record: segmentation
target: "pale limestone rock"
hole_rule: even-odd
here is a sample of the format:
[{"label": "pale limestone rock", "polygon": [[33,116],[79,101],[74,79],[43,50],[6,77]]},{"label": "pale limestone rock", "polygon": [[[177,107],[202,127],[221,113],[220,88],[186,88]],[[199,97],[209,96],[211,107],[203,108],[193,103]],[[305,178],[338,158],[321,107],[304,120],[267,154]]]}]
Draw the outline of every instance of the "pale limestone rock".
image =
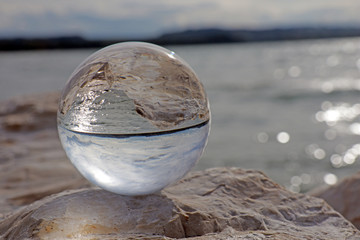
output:
[{"label": "pale limestone rock", "polygon": [[358,173],[346,178],[336,185],[327,188],[315,190],[312,193],[312,195],[319,197],[323,199],[336,210],[340,213],[347,219],[353,223],[359,230],[360,228],[360,171]]},{"label": "pale limestone rock", "polygon": [[0,224],[0,236],[10,239],[28,238],[39,239],[60,239],[64,238],[77,239],[116,239],[137,238],[156,239],[162,236],[169,238],[179,238],[204,236],[196,239],[226,239],[230,236],[239,239],[360,239],[360,232],[349,222],[320,199],[300,194],[295,194],[287,191],[272,181],[260,172],[233,168],[217,168],[191,173],[183,180],[157,194],[138,197],[127,197],[92,188],[68,191],[43,199],[19,210],[14,214],[4,219]]},{"label": "pale limestone rock", "polygon": [[54,193],[60,192],[67,189],[72,189],[90,185],[74,168],[71,164],[61,146],[58,136],[56,126],[56,116],[59,94],[57,93],[48,93],[14,98],[0,103],[0,221],[3,215],[17,208]]},{"label": "pale limestone rock", "polygon": [[58,139],[56,127],[56,114],[58,94],[45,94],[18,98],[0,104],[0,239],[164,239],[188,237],[194,239],[360,239],[359,231],[339,214],[320,199],[300,194],[290,193],[259,172],[222,168],[190,173],[185,179],[157,194],[143,197],[126,197],[92,188],[82,188],[90,185],[79,175],[66,158]]}]

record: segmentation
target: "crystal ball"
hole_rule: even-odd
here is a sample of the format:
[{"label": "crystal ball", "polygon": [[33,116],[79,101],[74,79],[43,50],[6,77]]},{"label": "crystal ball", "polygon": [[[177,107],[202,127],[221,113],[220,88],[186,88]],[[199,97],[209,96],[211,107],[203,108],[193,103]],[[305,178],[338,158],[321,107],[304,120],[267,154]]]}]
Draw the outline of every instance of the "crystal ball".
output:
[{"label": "crystal ball", "polygon": [[141,42],[126,42],[112,45],[102,49],[91,55],[74,70],[62,92],[57,118],[59,136],[63,147],[68,157],[80,173],[92,183],[106,190],[123,195],[142,195],[154,193],[179,180],[192,168],[203,153],[208,138],[210,126],[210,111],[207,96],[203,86],[190,66],[182,59],[173,52],[153,44]]}]

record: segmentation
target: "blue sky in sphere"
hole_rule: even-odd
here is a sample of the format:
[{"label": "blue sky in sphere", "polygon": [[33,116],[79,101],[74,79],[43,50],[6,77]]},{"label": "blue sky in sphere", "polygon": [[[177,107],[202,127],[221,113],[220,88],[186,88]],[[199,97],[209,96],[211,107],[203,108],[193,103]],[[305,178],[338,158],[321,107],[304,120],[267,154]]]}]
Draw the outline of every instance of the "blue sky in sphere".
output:
[{"label": "blue sky in sphere", "polygon": [[0,37],[34,37],[39,36],[44,37],[64,35],[78,35],[90,38],[149,37],[154,37],[164,33],[192,29],[213,27],[228,28],[249,28],[253,29],[264,28],[302,26],[360,26],[360,0],[303,0],[299,1],[291,0],[183,0],[179,1],[159,0],[144,1],[136,0],[109,0],[103,1],[95,0],[53,0],[49,1],[41,0],[0,0]]}]

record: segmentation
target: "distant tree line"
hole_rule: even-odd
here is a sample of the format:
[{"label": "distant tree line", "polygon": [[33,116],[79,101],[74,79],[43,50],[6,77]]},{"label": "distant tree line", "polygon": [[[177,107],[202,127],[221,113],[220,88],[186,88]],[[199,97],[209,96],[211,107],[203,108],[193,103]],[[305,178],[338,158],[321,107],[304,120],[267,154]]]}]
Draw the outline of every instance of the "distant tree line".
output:
[{"label": "distant tree line", "polygon": [[0,39],[0,51],[30,50],[45,49],[67,49],[90,48],[100,48],[117,42],[130,41],[143,41],[150,42],[161,45],[192,44],[208,44],[223,43],[246,42],[273,41],[295,40],[306,39],[350,37],[360,36],[360,28],[307,28],[285,28],[258,30],[231,30],[211,28],[210,29],[188,30],[180,32],[168,33],[155,38],[145,39],[134,39],[92,40],[86,39],[79,36],[72,36],[48,38],[24,38]]},{"label": "distant tree line", "polygon": [[88,40],[83,38],[79,36],[73,36],[69,37],[65,37],[43,38],[24,38],[4,39],[0,39],[0,50],[3,51],[28,50],[53,49],[67,49],[90,48],[97,48],[105,46],[113,43],[116,41],[102,40]]}]

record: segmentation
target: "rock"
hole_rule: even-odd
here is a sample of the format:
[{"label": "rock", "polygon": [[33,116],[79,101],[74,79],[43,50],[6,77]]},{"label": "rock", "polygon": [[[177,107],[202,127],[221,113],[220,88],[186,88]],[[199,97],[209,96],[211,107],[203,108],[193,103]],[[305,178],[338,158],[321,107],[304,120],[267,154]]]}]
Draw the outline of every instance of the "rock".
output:
[{"label": "rock", "polygon": [[347,219],[353,223],[360,230],[360,204],[359,206],[360,198],[360,171],[358,173],[344,179],[336,185],[327,188],[315,190],[312,193],[312,195],[322,198],[336,210],[340,213]]},{"label": "rock", "polygon": [[83,178],[78,173],[71,164],[61,146],[58,137],[56,126],[56,116],[59,94],[57,93],[50,93],[19,97],[0,103],[0,221],[3,215],[16,209],[21,206],[26,205],[51,194],[60,192],[67,189],[75,189],[80,187],[89,186],[89,183]]},{"label": "rock", "polygon": [[131,238],[154,239],[203,237],[195,239],[226,239],[230,237],[240,239],[360,239],[360,232],[349,222],[320,199],[302,194],[291,193],[272,181],[259,171],[245,170],[234,168],[217,168],[191,173],[181,181],[157,194],[135,197],[130,197],[118,195],[95,188],[89,188],[67,191],[45,198],[23,208],[0,222],[0,236],[6,239],[21,239],[25,238],[42,239],[61,239],[65,238],[76,239],[122,239]]},{"label": "rock", "polygon": [[47,94],[42,94],[19,97],[0,103],[1,131],[7,130],[11,132],[31,130],[34,131],[34,130],[45,129],[51,127],[53,128],[56,127],[56,116],[58,105],[59,93],[49,93]]},{"label": "rock", "polygon": [[349,222],[322,200],[314,197],[289,192],[269,179],[262,172],[230,168],[220,168],[191,173],[181,181],[157,194],[138,197],[125,197],[94,188],[77,172],[66,157],[58,139],[56,124],[57,103],[59,94],[53,93],[22,97],[0,103],[0,239],[159,239],[181,238],[200,239],[355,239],[360,239],[360,232]]}]

